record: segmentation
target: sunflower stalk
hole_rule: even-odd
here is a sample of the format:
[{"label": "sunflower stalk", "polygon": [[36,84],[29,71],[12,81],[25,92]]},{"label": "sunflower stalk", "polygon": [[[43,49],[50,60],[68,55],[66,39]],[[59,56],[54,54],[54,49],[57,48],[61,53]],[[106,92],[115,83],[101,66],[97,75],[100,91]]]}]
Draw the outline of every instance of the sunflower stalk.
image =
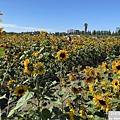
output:
[{"label": "sunflower stalk", "polygon": [[8,102],[7,110],[6,114],[8,115],[10,111],[10,105],[9,101],[11,97],[12,93],[11,95],[11,90],[9,95]]},{"label": "sunflower stalk", "polygon": [[[39,84],[39,82],[36,78],[36,87],[37,91],[40,91],[35,94],[37,94],[37,98],[38,104],[37,102],[37,107],[41,109],[42,108],[41,104],[41,100],[42,101],[40,97],[42,97],[38,94],[41,93],[41,89],[39,89],[39,85],[41,85],[41,81],[43,80],[41,80]],[[37,76],[36,75],[36,77],[37,77]]]},{"label": "sunflower stalk", "polygon": [[[38,103],[37,105],[39,108],[40,104],[40,97],[37,92],[37,99]],[[36,86],[38,92],[39,90],[39,84],[37,79],[36,81]]]},{"label": "sunflower stalk", "polygon": [[63,68],[62,62],[60,62],[60,92],[62,89],[62,81],[61,80],[63,76],[63,70],[62,72]]}]

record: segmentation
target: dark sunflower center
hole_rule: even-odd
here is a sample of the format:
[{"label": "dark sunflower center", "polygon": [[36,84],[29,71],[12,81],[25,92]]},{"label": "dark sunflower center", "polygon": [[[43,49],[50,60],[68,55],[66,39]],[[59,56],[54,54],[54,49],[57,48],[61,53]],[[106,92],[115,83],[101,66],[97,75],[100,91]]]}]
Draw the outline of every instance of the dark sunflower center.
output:
[{"label": "dark sunflower center", "polygon": [[44,69],[43,66],[38,66],[37,70],[40,71],[42,71]]},{"label": "dark sunflower center", "polygon": [[109,99],[110,98],[114,97],[112,95],[108,95]]},{"label": "dark sunflower center", "polygon": [[24,93],[24,89],[21,89],[17,92],[20,94]]},{"label": "dark sunflower center", "polygon": [[60,56],[60,57],[64,58],[65,57],[65,53],[61,53]]},{"label": "dark sunflower center", "polygon": [[118,82],[115,82],[116,87],[118,84]]},{"label": "dark sunflower center", "polygon": [[115,67],[118,68],[116,69],[120,70],[120,65],[119,65]]},{"label": "dark sunflower center", "polygon": [[99,100],[99,103],[103,105],[106,105],[106,102],[103,100]]},{"label": "dark sunflower center", "polygon": [[99,72],[96,73],[98,77],[100,74]]},{"label": "dark sunflower center", "polygon": [[34,67],[33,68],[33,64],[29,63],[28,65],[28,69],[31,71],[33,71]]},{"label": "dark sunflower center", "polygon": [[76,88],[74,88],[74,91],[78,91],[78,89]]},{"label": "dark sunflower center", "polygon": [[105,89],[102,89],[102,92],[105,93]]},{"label": "dark sunflower center", "polygon": [[87,81],[91,81],[93,78],[94,77],[90,76],[87,78]]}]

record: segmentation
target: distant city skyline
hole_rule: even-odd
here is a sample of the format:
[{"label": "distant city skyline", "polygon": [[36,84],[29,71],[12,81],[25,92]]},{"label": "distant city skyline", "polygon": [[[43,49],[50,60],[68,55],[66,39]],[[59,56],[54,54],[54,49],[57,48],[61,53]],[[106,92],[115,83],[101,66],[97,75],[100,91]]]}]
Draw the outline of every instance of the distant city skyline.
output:
[{"label": "distant city skyline", "polygon": [[84,23],[88,23],[88,30],[92,31],[95,30],[110,30],[111,32],[116,31],[116,27],[120,27],[120,12],[119,14],[120,9],[119,4],[120,4],[120,0],[101,0],[99,1],[95,0],[89,1],[91,0],[62,0],[60,1],[54,0],[13,0],[9,3],[8,0],[0,0],[0,10],[3,14],[3,16],[0,16],[0,18],[3,22],[0,23],[0,27],[3,27],[5,31],[10,32],[27,32],[44,30],[48,32],[68,32],[66,31],[70,29],[79,30],[84,30]]}]

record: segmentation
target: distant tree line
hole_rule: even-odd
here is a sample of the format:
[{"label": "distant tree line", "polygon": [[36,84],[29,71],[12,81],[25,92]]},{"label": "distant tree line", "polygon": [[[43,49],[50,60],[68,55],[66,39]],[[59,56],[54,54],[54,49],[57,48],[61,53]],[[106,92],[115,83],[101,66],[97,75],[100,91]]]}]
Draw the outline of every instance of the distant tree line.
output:
[{"label": "distant tree line", "polygon": [[[98,30],[100,31],[95,30],[91,31],[87,30],[89,31],[83,31],[85,30],[81,31],[77,30],[74,32],[69,33],[65,32],[61,32],[49,33],[51,34],[55,34],[53,35],[59,36],[66,35],[64,36],[69,35],[89,35],[98,36],[102,35],[111,36],[120,36],[120,30],[117,32],[112,31],[114,32],[109,31],[111,30],[106,31],[102,31]],[[3,31],[4,34],[34,34],[32,35],[37,34],[39,34],[39,31],[29,32],[23,32],[19,33],[11,32],[7,32]]]}]

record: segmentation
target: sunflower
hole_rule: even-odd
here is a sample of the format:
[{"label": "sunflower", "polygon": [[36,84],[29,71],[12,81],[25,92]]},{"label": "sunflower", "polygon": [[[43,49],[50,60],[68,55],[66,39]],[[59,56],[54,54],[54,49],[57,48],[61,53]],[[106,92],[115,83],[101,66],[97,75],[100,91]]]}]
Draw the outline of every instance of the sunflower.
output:
[{"label": "sunflower", "polygon": [[101,85],[104,86],[105,86],[109,83],[106,81],[101,81]]},{"label": "sunflower", "polygon": [[84,109],[83,109],[78,112],[81,114],[79,114],[81,118],[86,119],[87,116],[86,115]]},{"label": "sunflower", "polygon": [[115,73],[120,74],[120,60],[116,61],[113,61],[112,64],[112,68]]},{"label": "sunflower", "polygon": [[98,106],[97,107],[101,108],[101,109],[106,111],[107,113],[110,108],[110,104],[108,100],[106,100],[101,96],[95,95],[93,99],[93,101],[96,103],[94,104]]},{"label": "sunflower", "polygon": [[30,74],[32,73],[33,75],[35,73],[33,64],[29,62],[31,61],[28,59],[27,58],[24,62],[24,68],[25,66],[24,71],[24,72]]},{"label": "sunflower", "polygon": [[29,58],[28,60],[27,58],[24,62],[24,66],[27,67],[28,67],[28,65],[30,62]]},{"label": "sunflower", "polygon": [[93,79],[94,78],[91,74],[91,76],[88,76],[86,79],[85,77],[85,82],[90,83]]},{"label": "sunflower", "polygon": [[71,73],[67,74],[67,76],[68,76],[70,81],[74,81],[75,80],[74,75],[73,76]]},{"label": "sunflower", "polygon": [[64,78],[61,79],[62,87],[65,88],[66,88],[66,82]]},{"label": "sunflower", "polygon": [[25,86],[19,86],[15,88],[14,93],[16,96],[22,96],[26,93],[24,92],[27,92],[28,88]]},{"label": "sunflower", "polygon": [[107,94],[106,97],[106,98],[110,100],[114,98],[115,98],[116,95],[112,93],[111,94]]},{"label": "sunflower", "polygon": [[68,52],[65,50],[61,50],[57,52],[57,54],[58,60],[65,61],[67,58],[68,60]]},{"label": "sunflower", "polygon": [[36,69],[35,72],[39,73],[41,75],[45,73],[45,67],[43,63],[42,62],[38,62],[38,63],[34,65],[35,69]]},{"label": "sunflower", "polygon": [[109,70],[107,67],[106,62],[102,62],[102,65],[101,66],[104,72],[108,72]]},{"label": "sunflower", "polygon": [[78,94],[80,91],[80,89],[75,87],[71,87],[73,88],[71,89],[74,94]]},{"label": "sunflower", "polygon": [[94,84],[90,83],[92,84],[89,84],[89,90],[93,95],[94,93]]},{"label": "sunflower", "polygon": [[2,33],[3,28],[0,28],[0,33]]},{"label": "sunflower", "polygon": [[91,119],[95,116],[92,115],[88,115],[88,118]]},{"label": "sunflower", "polygon": [[100,76],[101,75],[100,70],[96,70],[95,73],[96,76]]},{"label": "sunflower", "polygon": [[0,13],[0,17],[1,16],[4,14]]},{"label": "sunflower", "polygon": [[41,30],[40,33],[41,36],[44,36],[46,32],[43,30]]},{"label": "sunflower", "polygon": [[39,52],[34,52],[32,55],[32,56],[37,57],[41,56],[42,54]]},{"label": "sunflower", "polygon": [[70,112],[75,113],[75,109],[73,104],[68,100],[65,102],[68,104],[70,111]]},{"label": "sunflower", "polygon": [[15,83],[18,81],[14,80],[10,80],[7,84],[7,88],[11,91],[13,91],[14,82]]},{"label": "sunflower", "polygon": [[69,120],[74,120],[74,113],[70,111],[69,114]]},{"label": "sunflower", "polygon": [[112,81],[112,86],[115,90],[119,90],[120,83],[119,80],[115,79]]}]

